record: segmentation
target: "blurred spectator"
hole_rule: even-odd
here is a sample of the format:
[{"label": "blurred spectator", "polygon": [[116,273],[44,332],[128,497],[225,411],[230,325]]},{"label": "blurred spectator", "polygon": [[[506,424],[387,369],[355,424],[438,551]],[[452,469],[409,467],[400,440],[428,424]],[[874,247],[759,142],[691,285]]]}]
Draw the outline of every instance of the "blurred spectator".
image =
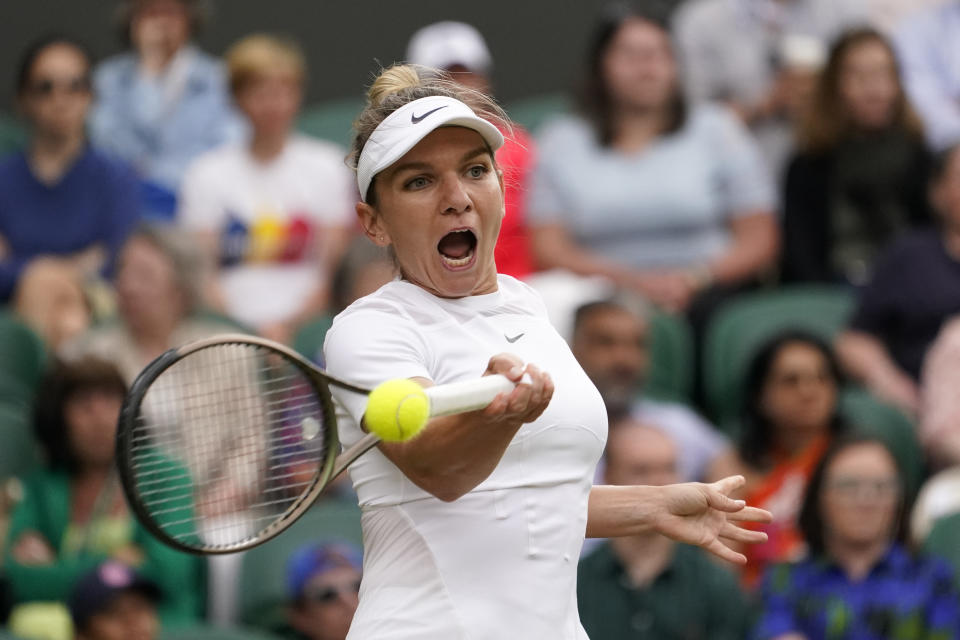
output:
[{"label": "blurred spectator", "polygon": [[[936,339],[930,347],[923,363],[919,402],[919,439],[933,468],[938,469],[960,465],[960,396],[957,392],[957,382],[960,377],[960,318],[955,316],[946,322]],[[956,467],[960,474],[960,466]]]},{"label": "blurred spectator", "polygon": [[942,5],[953,0],[868,0],[868,8],[870,23],[880,29],[884,34],[891,35],[895,33],[905,21],[920,11],[928,8]]},{"label": "blurred spectator", "polygon": [[[733,575],[705,556],[701,550],[675,542],[656,533],[610,539],[580,561],[578,572],[577,598],[581,621],[590,637],[605,640],[679,640],[693,638],[709,638],[713,640],[742,640],[748,629],[749,609]],[[611,425],[606,451],[605,483],[617,485],[664,485],[678,482],[676,443],[659,429],[628,418]]]},{"label": "blurred spectator", "polygon": [[845,28],[865,22],[867,15],[864,0],[691,0],[677,12],[675,31],[684,67],[684,77],[689,98],[695,102],[714,100],[729,104],[755,134],[768,161],[778,174],[791,148],[792,122],[809,96],[816,73],[822,62],[827,44]]},{"label": "blurred spectator", "polygon": [[110,557],[136,567],[160,585],[167,597],[160,610],[165,622],[193,620],[202,612],[198,559],[172,550],[141,528],[128,511],[113,465],[116,426],[126,386],[115,366],[89,357],[78,362],[56,366],[44,383],[36,402],[35,423],[38,438],[47,454],[47,468],[23,480],[23,497],[12,514],[4,562],[17,602],[65,601],[73,585],[83,574]]},{"label": "blurred spectator", "polygon": [[607,276],[624,288],[642,293],[655,303],[673,311],[689,310],[696,329],[727,290],[756,278],[776,260],[777,228],[772,212],[774,198],[771,182],[752,140],[740,124],[724,110],[707,105],[688,108],[680,90],[669,33],[661,19],[638,8],[618,6],[608,11],[593,36],[584,102],[585,117],[566,117],[544,127],[540,140],[540,159],[533,175],[529,205],[535,253],[542,266],[566,269],[580,274]]},{"label": "blurred spectator", "polygon": [[89,310],[83,294],[85,284],[107,272],[137,216],[136,178],[130,170],[89,147],[83,127],[91,99],[89,72],[92,61],[83,47],[72,39],[57,35],[39,39],[25,50],[19,66],[16,88],[18,106],[31,125],[31,137],[27,149],[0,160],[0,301],[12,301],[16,310],[53,347],[84,329],[89,321]]},{"label": "blurred spectator", "polygon": [[923,120],[928,141],[938,151],[960,143],[960,47],[955,46],[960,36],[960,0],[948,0],[938,6],[930,7],[907,20],[895,33],[895,43],[899,56],[907,92]]},{"label": "blurred spectator", "polygon": [[222,65],[219,60],[199,50],[191,41],[202,21],[199,0],[123,0],[120,8],[121,38],[132,50],[107,60],[98,66],[94,78],[97,100],[90,118],[91,137],[97,145],[132,163],[142,177],[141,210],[148,216],[169,219],[176,209],[176,196],[184,171],[191,160],[204,151],[242,136],[242,123],[231,108]]},{"label": "blurred spectator", "polygon": [[186,171],[177,224],[196,233],[211,261],[220,265],[211,286],[211,302],[241,322],[256,329],[266,337],[287,343],[298,325],[327,308],[329,292],[329,278],[347,244],[353,219],[356,186],[344,163],[345,151],[330,143],[295,134],[292,129],[301,104],[307,66],[298,45],[269,35],[251,35],[238,42],[227,53],[231,89],[237,104],[251,124],[252,134],[249,143],[228,145],[203,155]]},{"label": "blurred spectator", "polygon": [[357,606],[361,580],[362,561],[360,551],[347,543],[328,543],[324,544],[310,544],[299,549],[291,556],[288,563],[287,578],[290,606],[288,612],[288,622],[296,634],[292,637],[314,640],[345,640]]},{"label": "blurred spectator", "polygon": [[930,159],[919,122],[905,98],[894,53],[885,37],[873,29],[857,29],[845,32],[833,45],[825,68],[818,82],[811,106],[801,123],[798,141],[799,153],[792,158],[787,173],[785,199],[783,277],[791,281],[847,282],[860,285],[868,279],[874,261],[889,241],[908,228],[930,221],[926,193]]},{"label": "blurred spectator", "polygon": [[157,614],[157,604],[161,598],[161,591],[157,585],[120,562],[108,561],[93,569],[80,578],[72,590],[69,602],[75,633],[75,640],[153,640],[158,637],[159,625]]},{"label": "blurred spectator", "polygon": [[396,267],[387,252],[362,237],[356,237],[350,244],[344,254],[334,274],[331,286],[331,300],[330,311],[334,315],[345,309],[356,300],[376,291],[384,284],[394,279],[397,275]]},{"label": "blurred spectator", "polygon": [[[494,252],[498,272],[520,278],[524,277],[534,269],[525,217],[528,180],[535,154],[534,142],[523,128],[515,124],[511,131],[504,131],[505,143],[496,153],[496,160],[504,174],[506,212]],[[456,82],[490,95],[492,59],[488,48],[481,34],[473,26],[463,23],[446,21],[432,24],[417,31],[408,44],[407,59],[410,63],[443,70]]]},{"label": "blurred spectator", "polygon": [[904,516],[906,512],[905,488],[894,458],[881,441],[863,438],[839,439],[825,454],[809,483],[801,515],[801,525],[811,553],[802,562],[774,567],[766,576],[761,592],[763,612],[753,636],[759,640],[854,638],[868,640],[950,638],[960,637],[960,596],[953,585],[951,571],[944,562],[912,553],[903,545]]},{"label": "blurred spectator", "polygon": [[715,428],[686,406],[642,397],[645,380],[649,370],[649,321],[636,306],[624,300],[610,299],[585,304],[575,311],[571,348],[578,361],[600,392],[612,419],[630,415],[643,422],[656,424],[665,430],[678,445],[678,475],[685,480],[715,481],[734,470],[735,455],[730,444]]},{"label": "blurred spectator", "polygon": [[940,222],[939,230],[917,231],[895,242],[879,259],[872,279],[860,294],[858,305],[847,330],[837,338],[837,351],[845,370],[877,396],[915,416],[919,405],[918,379],[925,354],[946,320],[952,315],[960,313],[960,147],[942,153],[935,161],[932,170],[931,202]]},{"label": "blurred spectator", "polygon": [[63,347],[61,353],[67,360],[90,354],[115,363],[128,385],[149,362],[171,348],[219,333],[234,332],[238,329],[232,323],[198,313],[202,307],[198,276],[201,260],[198,252],[188,237],[166,228],[142,227],[134,232],[122,250],[118,259],[115,284],[119,315],[116,321],[96,326]]},{"label": "blurred spectator", "polygon": [[776,336],[760,348],[750,365],[746,378],[740,450],[747,482],[743,495],[749,504],[772,511],[774,521],[757,528],[767,532],[769,541],[743,549],[749,561],[743,573],[746,583],[752,585],[769,563],[796,560],[804,551],[803,540],[797,525],[804,490],[816,465],[832,440],[845,426],[838,412],[840,373],[829,348],[817,338],[799,331],[789,331]]}]

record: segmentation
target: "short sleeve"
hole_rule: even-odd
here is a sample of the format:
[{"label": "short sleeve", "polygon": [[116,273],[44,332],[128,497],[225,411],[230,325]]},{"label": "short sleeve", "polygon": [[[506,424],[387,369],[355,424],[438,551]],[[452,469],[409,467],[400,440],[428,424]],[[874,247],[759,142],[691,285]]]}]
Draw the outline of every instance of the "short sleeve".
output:
[{"label": "short sleeve", "polygon": [[722,209],[732,217],[754,214],[759,211],[774,212],[776,199],[772,176],[756,143],[744,125],[727,109],[718,106],[702,108],[708,109],[704,126],[709,128],[710,148],[716,155],[715,160],[718,172]]},{"label": "short sleeve", "polygon": [[575,138],[574,130],[575,124],[567,118],[547,125],[536,141],[537,149],[536,159],[530,176],[527,200],[527,222],[532,226],[562,222],[569,217],[569,197],[566,193],[563,177],[566,162],[570,162],[574,155],[572,148]]},{"label": "short sleeve", "polygon": [[178,199],[178,208],[176,216],[176,221],[179,226],[190,231],[203,231],[217,228],[217,221],[212,217],[213,213],[222,210],[214,189],[212,188],[211,173],[213,169],[210,165],[210,156],[205,155],[192,162],[185,173]]},{"label": "short sleeve", "polygon": [[[412,320],[402,315],[396,315],[382,311],[364,310],[352,312],[348,310],[336,318],[324,341],[323,353],[327,372],[336,378],[370,390],[384,381],[397,378],[431,378],[430,369],[431,355],[425,339]],[[366,405],[366,397],[360,394],[340,391],[333,387],[334,395],[356,424],[360,424]]]}]

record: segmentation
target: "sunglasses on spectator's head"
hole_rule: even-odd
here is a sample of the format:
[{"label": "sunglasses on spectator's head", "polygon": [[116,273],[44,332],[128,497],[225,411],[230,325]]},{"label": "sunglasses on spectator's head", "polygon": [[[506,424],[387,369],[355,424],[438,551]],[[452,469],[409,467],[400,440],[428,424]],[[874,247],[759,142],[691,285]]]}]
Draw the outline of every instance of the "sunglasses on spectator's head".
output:
[{"label": "sunglasses on spectator's head", "polygon": [[90,79],[86,76],[80,76],[63,80],[56,80],[48,78],[39,80],[30,85],[29,89],[31,94],[40,97],[47,97],[59,90],[74,95],[88,92],[90,89]]},{"label": "sunglasses on spectator's head", "polygon": [[340,585],[331,585],[320,587],[306,591],[304,597],[307,601],[320,604],[326,604],[334,602],[340,595],[354,595],[358,593],[360,589],[360,580]]}]

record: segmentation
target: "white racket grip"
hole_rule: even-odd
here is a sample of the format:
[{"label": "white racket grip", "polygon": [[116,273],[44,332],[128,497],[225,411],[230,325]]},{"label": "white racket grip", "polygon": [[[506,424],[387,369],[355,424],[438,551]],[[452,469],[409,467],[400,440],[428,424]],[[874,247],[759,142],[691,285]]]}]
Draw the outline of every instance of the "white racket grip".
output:
[{"label": "white racket grip", "polygon": [[[436,417],[467,412],[483,408],[489,405],[499,393],[512,391],[517,385],[504,376],[498,374],[460,382],[446,384],[430,387],[425,390],[430,406],[430,417]],[[531,382],[528,375],[525,373],[519,384],[527,384]]]}]

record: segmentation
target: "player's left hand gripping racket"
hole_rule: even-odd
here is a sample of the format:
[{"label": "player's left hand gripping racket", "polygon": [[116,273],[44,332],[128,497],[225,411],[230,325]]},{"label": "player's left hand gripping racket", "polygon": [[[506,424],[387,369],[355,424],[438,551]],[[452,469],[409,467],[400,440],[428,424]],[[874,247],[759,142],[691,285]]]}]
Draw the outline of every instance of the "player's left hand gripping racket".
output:
[{"label": "player's left hand gripping racket", "polygon": [[[120,477],[129,505],[145,527],[169,546],[195,553],[227,553],[247,549],[278,535],[306,511],[328,483],[381,439],[372,432],[341,453],[330,385],[365,395],[370,391],[333,378],[284,345],[253,336],[229,334],[195,342],[164,353],[145,368],[132,385],[121,410],[117,436],[117,454]],[[484,408],[501,392],[514,389],[514,382],[497,375],[426,389],[430,417]]]}]

